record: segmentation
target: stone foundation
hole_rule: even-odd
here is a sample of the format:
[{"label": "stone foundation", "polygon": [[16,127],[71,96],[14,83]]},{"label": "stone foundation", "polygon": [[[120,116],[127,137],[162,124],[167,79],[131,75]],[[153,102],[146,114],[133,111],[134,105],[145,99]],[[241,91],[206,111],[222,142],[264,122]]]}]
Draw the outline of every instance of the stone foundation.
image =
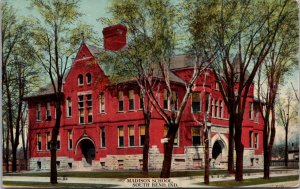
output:
[{"label": "stone foundation", "polygon": [[[138,154],[136,155],[107,155],[107,157],[96,161],[94,159],[92,162],[92,166],[86,164],[84,159],[84,157],[82,161],[75,161],[71,158],[65,157],[57,157],[57,162],[58,170],[62,169],[75,170],[141,170],[143,164],[142,159],[142,154]],[[191,146],[189,147],[185,147],[185,151],[184,154],[173,154],[172,159],[172,163],[171,170],[183,170],[204,169],[204,147],[202,146],[197,147]],[[251,148],[246,148],[244,151],[244,167],[263,167],[263,155],[255,155],[254,153],[255,149]],[[149,170],[160,170],[163,162],[163,154],[159,152],[158,146],[152,146],[149,150]],[[50,157],[41,157],[39,158],[31,158],[29,162],[30,170],[50,170]],[[210,162],[212,168],[216,168],[227,169],[227,158],[226,154],[221,154],[223,155],[222,160],[217,163],[213,161]],[[210,158],[212,158],[212,147],[210,147]]]}]

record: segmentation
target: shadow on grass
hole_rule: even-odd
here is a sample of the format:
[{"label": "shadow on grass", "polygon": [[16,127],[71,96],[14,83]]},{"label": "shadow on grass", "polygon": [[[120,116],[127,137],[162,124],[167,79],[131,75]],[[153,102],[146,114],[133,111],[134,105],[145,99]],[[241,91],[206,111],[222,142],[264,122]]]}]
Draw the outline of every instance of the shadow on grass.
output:
[{"label": "shadow on grass", "polygon": [[28,182],[10,181],[3,181],[3,186],[4,184],[5,188],[13,188],[17,187],[19,188],[23,186],[23,187],[42,188],[104,188],[115,187],[118,185],[108,184],[95,184],[77,183],[59,183],[55,185],[50,184],[50,183],[32,182]]}]

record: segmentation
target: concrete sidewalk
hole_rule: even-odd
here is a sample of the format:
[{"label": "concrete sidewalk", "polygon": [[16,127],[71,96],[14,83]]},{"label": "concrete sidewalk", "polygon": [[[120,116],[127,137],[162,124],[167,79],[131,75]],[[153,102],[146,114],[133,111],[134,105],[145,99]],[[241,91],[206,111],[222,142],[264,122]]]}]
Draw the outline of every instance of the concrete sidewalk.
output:
[{"label": "concrete sidewalk", "polygon": [[[59,183],[75,183],[98,184],[108,184],[117,185],[116,188],[133,187],[133,184],[125,182],[125,179],[109,178],[89,178],[75,177],[71,177],[65,178],[59,177],[58,180]],[[175,183],[177,187],[184,187],[199,188],[203,187],[207,188],[208,186],[198,184],[204,181],[203,176],[196,176],[194,177],[181,177],[171,178],[172,183]],[[42,182],[49,183],[49,177],[39,177],[17,176],[4,176],[2,181],[12,181],[35,182]],[[287,170],[285,171],[271,173],[271,177],[277,177],[293,175],[299,175],[299,170]],[[225,177],[224,175],[210,175],[210,182],[219,181],[234,180],[234,175]],[[244,174],[244,179],[257,178],[261,178],[263,175],[263,173],[249,173]],[[297,186],[298,181],[293,181],[282,184],[285,186],[289,185],[290,187]],[[257,185],[252,187],[264,186],[268,186],[273,185],[271,186],[282,185],[277,183],[270,183],[272,184]],[[130,178],[130,175],[127,177]],[[155,179],[158,180],[160,179]]]}]

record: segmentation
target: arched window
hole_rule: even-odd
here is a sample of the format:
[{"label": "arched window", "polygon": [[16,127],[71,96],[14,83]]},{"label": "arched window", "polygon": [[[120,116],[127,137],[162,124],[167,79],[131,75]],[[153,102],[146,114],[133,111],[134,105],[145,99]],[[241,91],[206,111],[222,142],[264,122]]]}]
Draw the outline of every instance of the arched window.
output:
[{"label": "arched window", "polygon": [[78,77],[78,85],[83,85],[83,75],[80,74]]},{"label": "arched window", "polygon": [[91,74],[89,73],[87,73],[86,76],[87,84],[91,84],[92,78]]}]

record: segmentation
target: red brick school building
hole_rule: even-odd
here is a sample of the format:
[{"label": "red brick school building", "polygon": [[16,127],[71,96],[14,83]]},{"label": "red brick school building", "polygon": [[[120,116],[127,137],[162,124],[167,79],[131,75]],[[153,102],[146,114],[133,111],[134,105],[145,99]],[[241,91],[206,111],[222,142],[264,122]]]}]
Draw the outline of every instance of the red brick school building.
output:
[{"label": "red brick school building", "polygon": [[[104,72],[96,58],[97,53],[102,53],[94,47],[82,43],[71,67],[64,80],[63,89],[63,100],[61,126],[58,137],[57,164],[59,168],[79,169],[85,167],[113,170],[124,169],[142,169],[142,154],[145,130],[139,86],[133,81],[113,82],[109,80],[109,74]],[[200,169],[204,164],[204,147],[201,141],[201,127],[194,119],[202,120],[206,108],[210,105],[209,122],[209,136],[211,167],[220,168],[227,168],[228,138],[228,113],[213,71],[208,69],[198,78],[181,120],[173,152],[172,169]],[[40,89],[38,93],[27,98],[29,110],[29,166],[30,170],[50,169],[50,143],[52,129],[55,123],[55,110],[54,95],[51,84],[45,88]],[[244,117],[242,138],[244,146],[244,167],[257,167],[263,165],[263,142],[262,137],[263,123],[257,102],[254,97],[254,83],[252,85],[247,98],[247,103]],[[165,121],[153,110],[150,129],[149,169],[160,169],[162,165],[164,148],[161,142],[166,133]],[[181,101],[185,93],[184,76],[193,69],[190,58],[182,55],[174,57],[170,71],[171,87],[178,101]],[[170,105],[170,97],[162,87],[158,99],[167,111]],[[205,97],[209,97],[209,104],[204,104]],[[204,77],[205,73],[207,78],[203,89]]]}]

